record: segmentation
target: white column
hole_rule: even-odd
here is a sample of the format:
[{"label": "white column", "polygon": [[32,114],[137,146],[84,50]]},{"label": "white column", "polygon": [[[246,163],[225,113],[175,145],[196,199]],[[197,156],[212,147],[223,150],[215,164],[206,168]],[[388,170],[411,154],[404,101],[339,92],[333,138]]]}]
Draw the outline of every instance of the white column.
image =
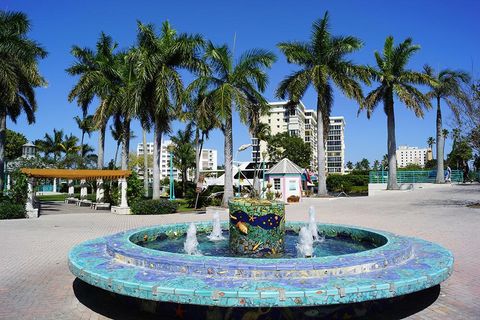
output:
[{"label": "white column", "polygon": [[127,182],[125,178],[121,178],[120,180],[119,178],[119,183],[121,191],[121,200],[120,207],[125,208],[123,207],[128,207],[127,198]]},{"label": "white column", "polygon": [[87,187],[86,180],[84,179],[82,179],[80,183],[81,188],[80,195],[80,199],[82,200],[86,198],[87,196]]},{"label": "white column", "polygon": [[96,186],[97,186],[96,193],[96,202],[99,203],[104,202],[104,188],[103,179],[97,179]]},{"label": "white column", "polygon": [[69,196],[73,196],[74,194],[74,183],[72,179],[68,180],[68,194]]},{"label": "white column", "polygon": [[57,180],[55,177],[53,180],[53,190],[51,191],[56,192],[57,192]]},{"label": "white column", "polygon": [[7,190],[10,190],[11,186],[11,178],[10,174],[7,174]]}]

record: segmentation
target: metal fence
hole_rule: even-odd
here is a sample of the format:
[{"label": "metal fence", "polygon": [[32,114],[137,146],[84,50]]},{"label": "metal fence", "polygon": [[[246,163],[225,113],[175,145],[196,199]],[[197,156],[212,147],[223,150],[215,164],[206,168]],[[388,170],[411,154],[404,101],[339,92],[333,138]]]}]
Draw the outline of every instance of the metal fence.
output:
[{"label": "metal fence", "polygon": [[[397,183],[434,183],[436,178],[436,170],[426,170],[408,171],[399,170],[397,173]],[[388,177],[388,171],[369,171],[369,183],[387,183]],[[463,182],[463,172],[460,170],[452,170],[451,175],[451,182]]]}]

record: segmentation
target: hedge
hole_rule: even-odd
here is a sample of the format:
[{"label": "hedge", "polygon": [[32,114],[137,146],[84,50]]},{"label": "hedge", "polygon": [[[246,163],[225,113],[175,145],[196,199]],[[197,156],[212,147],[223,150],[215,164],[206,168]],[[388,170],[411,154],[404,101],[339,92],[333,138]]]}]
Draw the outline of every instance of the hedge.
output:
[{"label": "hedge", "polygon": [[352,186],[368,186],[369,176],[367,175],[349,174],[345,175],[333,174],[329,174],[326,181],[328,191],[335,192],[348,192],[352,191]]},{"label": "hedge", "polygon": [[165,199],[159,199],[157,200],[140,200],[135,202],[131,204],[131,210],[132,214],[141,215],[149,215],[168,214],[175,213],[178,207],[178,203],[174,201],[170,201]]},{"label": "hedge", "polygon": [[15,204],[8,202],[4,202],[0,203],[0,220],[5,219],[19,219],[24,218],[26,217],[26,213],[25,206],[21,204]]}]

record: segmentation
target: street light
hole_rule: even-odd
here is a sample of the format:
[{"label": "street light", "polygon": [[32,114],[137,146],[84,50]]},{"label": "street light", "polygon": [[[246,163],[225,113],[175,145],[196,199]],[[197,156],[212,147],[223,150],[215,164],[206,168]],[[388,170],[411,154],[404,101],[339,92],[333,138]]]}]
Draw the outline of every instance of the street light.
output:
[{"label": "street light", "polygon": [[[237,171],[238,179],[238,194],[237,192],[238,197],[241,197],[241,194],[240,189],[241,191],[240,176],[241,173],[240,168],[240,163],[241,162],[237,161],[238,165],[237,166],[238,173]],[[236,158],[238,158],[238,153],[247,149],[252,146],[254,145],[250,143],[251,144],[244,144],[239,147],[236,153],[235,159]],[[234,162],[233,160],[232,163]]]}]

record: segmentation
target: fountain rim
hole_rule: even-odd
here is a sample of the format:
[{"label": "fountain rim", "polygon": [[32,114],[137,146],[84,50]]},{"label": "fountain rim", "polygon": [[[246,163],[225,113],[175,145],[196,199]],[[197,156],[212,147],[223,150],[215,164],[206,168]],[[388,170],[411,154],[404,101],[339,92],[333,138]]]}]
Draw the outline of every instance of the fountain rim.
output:
[{"label": "fountain rim", "polygon": [[[359,252],[347,254],[305,258],[300,257],[290,258],[275,258],[245,257],[239,256],[233,257],[215,256],[189,255],[185,253],[178,253],[147,248],[139,245],[132,240],[132,238],[148,231],[180,226],[187,228],[192,223],[197,227],[197,233],[203,231],[198,229],[199,226],[211,227],[211,221],[205,222],[187,222],[169,224],[157,225],[133,229],[118,233],[121,234],[126,233],[123,238],[136,248],[140,248],[146,253],[150,253],[154,255],[162,255],[181,258],[194,261],[200,257],[204,260],[216,261],[220,259],[234,259],[240,262],[265,262],[276,263],[298,261],[320,263],[333,258],[349,258],[362,256],[372,252],[383,251],[395,243],[399,236],[392,233],[350,225],[325,223],[317,223],[317,226],[337,227],[354,230],[365,231],[374,235],[381,237],[384,243],[375,248],[370,249]],[[303,221],[290,221],[285,223],[286,229],[290,230],[292,226],[300,228],[307,223]],[[221,226],[222,230],[228,230],[228,221],[221,221]]]}]

